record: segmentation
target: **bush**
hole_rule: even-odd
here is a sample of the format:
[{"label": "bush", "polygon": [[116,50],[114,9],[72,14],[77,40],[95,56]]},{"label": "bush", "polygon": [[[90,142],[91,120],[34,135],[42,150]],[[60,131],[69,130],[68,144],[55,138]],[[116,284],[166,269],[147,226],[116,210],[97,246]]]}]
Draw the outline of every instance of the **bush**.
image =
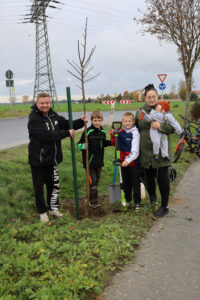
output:
[{"label": "bush", "polygon": [[193,104],[190,111],[191,117],[192,120],[194,121],[198,121],[200,118],[200,104],[196,102],[196,103]]},{"label": "bush", "polygon": [[198,101],[198,97],[196,93],[192,92],[190,96],[190,101],[196,101],[197,102]]}]

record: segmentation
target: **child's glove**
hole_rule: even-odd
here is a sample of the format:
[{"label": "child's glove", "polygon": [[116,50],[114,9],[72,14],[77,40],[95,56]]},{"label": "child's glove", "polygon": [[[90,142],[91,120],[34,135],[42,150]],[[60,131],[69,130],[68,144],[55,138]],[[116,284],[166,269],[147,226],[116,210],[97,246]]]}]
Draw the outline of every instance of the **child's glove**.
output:
[{"label": "child's glove", "polygon": [[81,150],[86,150],[87,146],[86,143],[82,143],[84,144],[78,144],[78,150],[83,151]]},{"label": "child's glove", "polygon": [[110,132],[110,139],[112,146],[115,146],[115,139],[113,133],[113,128]]}]

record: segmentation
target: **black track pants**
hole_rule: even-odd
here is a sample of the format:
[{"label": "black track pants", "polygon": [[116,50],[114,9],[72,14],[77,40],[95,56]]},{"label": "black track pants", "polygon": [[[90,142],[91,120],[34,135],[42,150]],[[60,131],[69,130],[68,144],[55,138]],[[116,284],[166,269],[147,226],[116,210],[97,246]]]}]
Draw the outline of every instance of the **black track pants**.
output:
[{"label": "black track pants", "polygon": [[[56,166],[51,166],[39,167],[31,166],[32,177],[35,196],[36,205],[39,213],[41,214],[46,212],[49,210],[57,209],[59,208],[59,204],[58,199],[60,188],[59,180],[58,167]],[[47,200],[45,203],[43,187],[44,189],[44,184],[46,184],[47,196]]]},{"label": "black track pants", "polygon": [[126,201],[129,202],[132,200],[132,196],[133,196],[135,204],[140,203],[141,201],[140,182],[140,168],[137,166],[133,166],[135,167],[121,167],[123,183],[123,187],[125,194]]},{"label": "black track pants", "polygon": [[161,204],[163,207],[167,207],[168,205],[169,194],[170,188],[168,171],[168,167],[162,167],[155,169],[154,170],[151,166],[149,169],[145,169],[145,176],[146,186],[150,199],[153,195],[155,198],[156,192],[156,177],[157,179],[157,180],[161,196]]},{"label": "black track pants", "polygon": [[97,187],[100,180],[101,168],[89,168],[90,191],[90,203],[93,204],[97,204],[98,202],[98,191]]}]

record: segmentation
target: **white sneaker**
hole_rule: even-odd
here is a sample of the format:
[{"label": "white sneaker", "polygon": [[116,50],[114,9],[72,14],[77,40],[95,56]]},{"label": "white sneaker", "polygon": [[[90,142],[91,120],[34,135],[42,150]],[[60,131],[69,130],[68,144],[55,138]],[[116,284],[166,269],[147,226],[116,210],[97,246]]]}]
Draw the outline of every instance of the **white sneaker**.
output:
[{"label": "white sneaker", "polygon": [[40,221],[45,222],[49,222],[49,218],[47,214],[48,213],[42,213],[44,214],[40,214]]},{"label": "white sneaker", "polygon": [[49,216],[50,215],[57,217],[61,217],[64,215],[57,210],[50,210],[49,212]]}]

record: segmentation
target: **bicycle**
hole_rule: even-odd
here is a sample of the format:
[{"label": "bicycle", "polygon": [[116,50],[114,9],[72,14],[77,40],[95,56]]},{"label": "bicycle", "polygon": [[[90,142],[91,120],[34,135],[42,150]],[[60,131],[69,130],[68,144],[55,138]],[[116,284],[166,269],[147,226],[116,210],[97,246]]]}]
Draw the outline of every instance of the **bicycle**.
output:
[{"label": "bicycle", "polygon": [[[174,154],[173,163],[177,162],[180,157],[183,150],[192,154],[196,154],[200,159],[200,123],[198,122],[194,122],[187,119],[181,115],[179,114],[180,117],[186,122],[187,122],[183,129],[183,131],[180,136],[177,144],[175,148]],[[192,132],[192,128],[195,129],[195,136]],[[187,143],[187,147],[184,149],[186,143]]]}]

